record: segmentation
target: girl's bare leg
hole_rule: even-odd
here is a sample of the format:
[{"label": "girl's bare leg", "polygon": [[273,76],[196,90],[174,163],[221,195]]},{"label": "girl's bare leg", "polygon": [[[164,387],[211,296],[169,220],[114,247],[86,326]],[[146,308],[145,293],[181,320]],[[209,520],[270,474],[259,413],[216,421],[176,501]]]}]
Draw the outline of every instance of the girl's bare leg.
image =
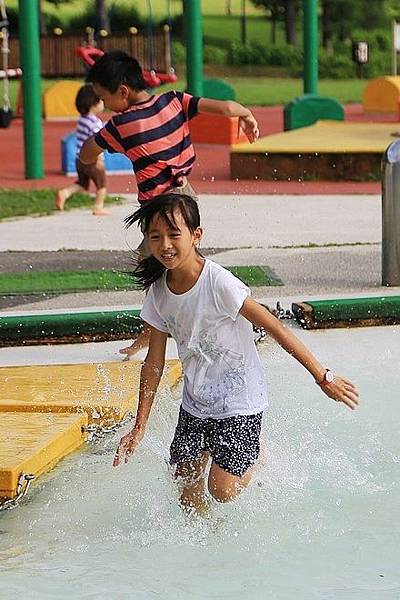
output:
[{"label": "girl's bare leg", "polygon": [[142,332],[141,332],[131,345],[120,349],[119,352],[126,355],[126,359],[135,354],[141,349],[149,345],[150,333],[150,328],[145,326]]},{"label": "girl's bare leg", "polygon": [[177,465],[175,473],[175,479],[180,480],[182,484],[180,499],[180,503],[183,509],[189,512],[195,511],[198,514],[202,514],[207,511],[208,505],[206,493],[205,476],[204,476],[209,458],[208,452],[203,452],[201,457],[197,460]]},{"label": "girl's bare leg", "polygon": [[76,183],[71,185],[57,191],[56,194],[56,199],[55,203],[58,210],[63,211],[65,204],[69,197],[75,193],[86,191],[78,184]]},{"label": "girl's bare leg", "polygon": [[208,489],[215,500],[222,503],[229,502],[239,495],[243,489],[247,487],[252,477],[254,466],[250,467],[241,477],[233,475],[224,470],[215,463],[213,461],[208,478]]},{"label": "girl's bare leg", "polygon": [[112,213],[108,210],[104,209],[104,203],[106,196],[106,189],[107,188],[104,187],[97,189],[95,201],[93,208],[92,214],[96,216],[104,216],[109,215]]}]

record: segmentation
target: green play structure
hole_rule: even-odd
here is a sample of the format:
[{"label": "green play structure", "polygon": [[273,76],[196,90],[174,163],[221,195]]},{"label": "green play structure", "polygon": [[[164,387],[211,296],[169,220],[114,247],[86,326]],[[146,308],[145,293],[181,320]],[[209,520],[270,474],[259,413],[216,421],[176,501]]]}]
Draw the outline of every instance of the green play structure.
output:
[{"label": "green play structure", "polygon": [[284,130],[290,130],[311,125],[321,119],[328,120],[344,120],[344,110],[340,103],[333,99],[328,97],[319,96],[317,92],[318,80],[318,0],[303,0],[304,30],[304,71],[303,75],[304,83],[304,95],[294,99],[285,106],[284,113]]}]

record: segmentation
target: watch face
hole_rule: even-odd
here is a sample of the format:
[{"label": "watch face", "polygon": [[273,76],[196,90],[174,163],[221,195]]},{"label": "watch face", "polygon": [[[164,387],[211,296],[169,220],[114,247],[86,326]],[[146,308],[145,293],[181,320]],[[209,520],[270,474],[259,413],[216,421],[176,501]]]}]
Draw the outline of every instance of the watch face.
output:
[{"label": "watch face", "polygon": [[329,383],[333,381],[334,377],[334,374],[330,371],[328,370],[325,374],[325,381]]}]

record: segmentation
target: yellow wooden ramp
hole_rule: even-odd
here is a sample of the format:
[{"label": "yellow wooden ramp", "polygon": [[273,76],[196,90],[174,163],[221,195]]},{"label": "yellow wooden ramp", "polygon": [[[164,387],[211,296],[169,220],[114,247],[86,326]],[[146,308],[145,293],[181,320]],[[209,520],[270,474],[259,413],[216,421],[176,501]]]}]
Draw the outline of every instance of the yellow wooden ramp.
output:
[{"label": "yellow wooden ramp", "polygon": [[23,474],[32,474],[36,477],[42,473],[49,470],[62,458],[80,446],[84,440],[83,427],[87,425],[87,415],[29,413],[25,412],[12,413],[2,412],[0,420],[0,498],[13,499],[16,495],[19,478]]},{"label": "yellow wooden ramp", "polygon": [[397,123],[351,122],[326,121],[322,120],[311,126],[275,134],[260,138],[253,144],[239,144],[232,146],[231,152],[244,154],[286,153],[290,154],[305,153],[383,153],[389,144],[394,140],[393,133],[400,131]]},{"label": "yellow wooden ramp", "polygon": [[[89,364],[57,365],[6,367],[0,368],[0,412],[47,412],[56,413],[75,412],[86,413],[89,423],[108,427],[122,420],[125,414],[136,409],[138,398],[141,363],[136,361]],[[165,384],[174,385],[181,375],[181,366],[179,360],[167,360],[163,380]]]},{"label": "yellow wooden ramp", "polygon": [[381,176],[381,164],[382,156],[388,146],[395,140],[394,134],[400,130],[396,123],[390,123],[319,121],[314,125],[263,137],[253,144],[239,144],[231,147],[230,162],[230,173],[231,179],[297,180],[301,181],[306,180],[378,180]]}]

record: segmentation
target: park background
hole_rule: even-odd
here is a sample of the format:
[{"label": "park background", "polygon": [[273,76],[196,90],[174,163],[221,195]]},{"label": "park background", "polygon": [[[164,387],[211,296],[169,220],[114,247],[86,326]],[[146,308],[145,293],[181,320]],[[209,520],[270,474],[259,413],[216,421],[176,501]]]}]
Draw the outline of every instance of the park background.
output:
[{"label": "park background", "polygon": [[[286,103],[302,92],[303,49],[302,1],[296,0],[202,0],[202,7],[204,50],[204,72],[207,77],[221,77],[235,88],[238,102],[254,106],[265,106]],[[389,75],[391,71],[392,21],[400,18],[400,4],[395,0],[376,0],[372,3],[367,0],[322,0],[319,4],[319,26],[320,36],[319,59],[320,94],[334,98],[343,103],[360,102],[366,79],[382,75]],[[154,0],[150,1],[120,0],[81,1],[73,0],[41,0],[41,35],[71,34],[81,32],[84,40],[86,26],[94,27],[101,46],[101,29],[110,35],[128,33],[129,27],[136,27],[139,33],[146,34],[150,25],[156,33],[168,22],[172,27],[172,61],[180,78],[178,83],[168,87],[185,89],[185,52],[183,36],[182,0]],[[352,41],[366,40],[369,45],[369,61],[360,71],[352,59]],[[18,0],[8,0],[6,4],[12,38],[18,35]],[[11,103],[15,107],[17,82],[11,82]],[[53,79],[42,79],[43,90],[53,83]]]}]

